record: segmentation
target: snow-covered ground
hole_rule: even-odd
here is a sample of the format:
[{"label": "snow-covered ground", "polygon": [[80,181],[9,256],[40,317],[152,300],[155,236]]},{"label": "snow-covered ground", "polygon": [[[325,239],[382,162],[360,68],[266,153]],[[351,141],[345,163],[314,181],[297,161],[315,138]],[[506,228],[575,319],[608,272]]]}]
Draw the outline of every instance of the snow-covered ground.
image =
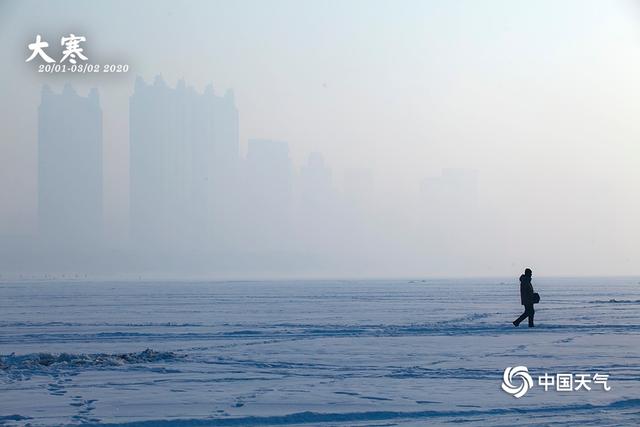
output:
[{"label": "snow-covered ground", "polygon": [[[536,329],[510,325],[520,312],[517,278],[507,283],[489,280],[176,283],[108,282],[76,283],[0,283],[0,425],[52,425],[80,423],[155,425],[411,425],[464,423],[468,425],[637,425],[640,420],[640,285],[637,279],[534,279],[534,286],[543,299],[536,307]],[[609,392],[594,384],[591,391],[545,391],[537,384],[519,400],[501,390],[503,369],[516,365],[526,365],[533,377],[545,373],[609,373]]]}]

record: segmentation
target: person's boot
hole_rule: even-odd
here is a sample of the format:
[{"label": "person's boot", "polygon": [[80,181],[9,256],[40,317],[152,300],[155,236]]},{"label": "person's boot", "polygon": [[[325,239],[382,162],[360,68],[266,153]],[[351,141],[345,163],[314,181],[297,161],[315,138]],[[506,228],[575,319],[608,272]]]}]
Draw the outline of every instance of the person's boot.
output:
[{"label": "person's boot", "polygon": [[520,324],[516,321],[514,321],[512,322],[515,327],[518,327],[519,325]]}]

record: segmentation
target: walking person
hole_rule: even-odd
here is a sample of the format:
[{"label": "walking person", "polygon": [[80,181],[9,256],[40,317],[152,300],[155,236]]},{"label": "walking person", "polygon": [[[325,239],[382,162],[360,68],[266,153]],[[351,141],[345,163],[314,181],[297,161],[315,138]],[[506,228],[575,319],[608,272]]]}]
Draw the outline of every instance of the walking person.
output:
[{"label": "walking person", "polygon": [[526,268],[524,274],[520,276],[520,289],[521,303],[525,308],[524,313],[513,322],[513,325],[517,327],[524,319],[528,318],[528,327],[534,327],[534,303],[539,302],[539,296],[535,293],[531,282],[532,276],[532,271],[530,268]]}]

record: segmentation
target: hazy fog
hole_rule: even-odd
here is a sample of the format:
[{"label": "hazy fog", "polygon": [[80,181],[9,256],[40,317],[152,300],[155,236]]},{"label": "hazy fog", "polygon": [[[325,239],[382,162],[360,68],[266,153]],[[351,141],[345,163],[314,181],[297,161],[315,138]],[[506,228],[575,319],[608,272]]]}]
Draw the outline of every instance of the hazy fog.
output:
[{"label": "hazy fog", "polygon": [[[9,274],[77,274],[135,276],[264,277],[296,276],[335,277],[514,275],[527,265],[542,275],[636,274],[640,252],[640,148],[640,5],[632,1],[163,1],[41,2],[0,0],[0,241],[0,271]],[[185,232],[157,236],[162,242],[136,241],[130,222],[130,103],[137,75],[150,85],[158,74],[172,91],[182,78],[200,96],[211,82],[215,96],[222,98],[230,88],[237,113],[237,154],[228,161],[235,169],[220,179],[206,173],[215,162],[202,164],[197,186],[187,185],[190,196],[165,213],[166,221],[189,222]],[[83,240],[44,240],[38,227],[38,112],[45,83],[58,95],[67,82],[83,97],[97,87],[102,121],[103,234]],[[72,33],[86,35],[85,52],[92,63],[129,63],[128,74],[38,74],[36,62],[24,63],[37,33],[58,50],[59,37]],[[191,204],[191,220],[180,217],[189,203],[211,206],[215,214]],[[145,127],[148,136],[161,128]],[[166,191],[159,196],[175,201]],[[149,209],[149,221],[158,219]]]}]

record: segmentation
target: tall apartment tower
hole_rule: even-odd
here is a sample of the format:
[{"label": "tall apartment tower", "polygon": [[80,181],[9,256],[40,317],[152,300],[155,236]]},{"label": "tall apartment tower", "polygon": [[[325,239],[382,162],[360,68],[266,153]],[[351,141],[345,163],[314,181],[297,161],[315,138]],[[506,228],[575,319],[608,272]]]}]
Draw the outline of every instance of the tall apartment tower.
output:
[{"label": "tall apartment tower", "polygon": [[153,84],[146,84],[139,76],[136,80],[134,92],[130,99],[130,234],[137,243],[151,245],[158,249],[165,248],[176,248],[183,244],[189,246],[204,244],[221,225],[220,219],[228,205],[225,201],[225,195],[233,192],[233,183],[238,161],[238,115],[232,91],[227,91],[224,96],[216,96],[210,85],[200,94],[180,80],[175,88],[168,87],[161,77],[157,76]]},{"label": "tall apartment tower", "polygon": [[71,86],[67,84],[60,94],[55,94],[47,85],[43,87],[38,114],[38,211],[39,235],[44,242],[63,247],[81,245],[85,242],[96,243],[96,239],[101,238],[103,233],[103,166],[102,143],[102,112],[100,107],[98,92],[94,87],[85,98],[77,94]]}]

